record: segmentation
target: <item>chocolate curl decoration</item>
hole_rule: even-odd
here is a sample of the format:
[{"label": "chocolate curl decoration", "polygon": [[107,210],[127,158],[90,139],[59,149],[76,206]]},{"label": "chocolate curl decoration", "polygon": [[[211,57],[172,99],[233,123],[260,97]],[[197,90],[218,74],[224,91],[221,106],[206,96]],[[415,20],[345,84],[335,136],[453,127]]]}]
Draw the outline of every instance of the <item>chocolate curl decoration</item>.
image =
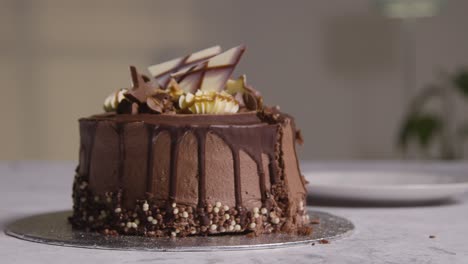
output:
[{"label": "chocolate curl decoration", "polygon": [[245,105],[247,109],[252,110],[260,110],[264,107],[263,104],[263,98],[259,92],[250,86],[245,86],[246,90],[243,95],[243,100]]},{"label": "chocolate curl decoration", "polygon": [[258,109],[258,105],[257,98],[251,93],[247,92],[242,94],[242,97],[244,105],[248,110],[256,110]]}]

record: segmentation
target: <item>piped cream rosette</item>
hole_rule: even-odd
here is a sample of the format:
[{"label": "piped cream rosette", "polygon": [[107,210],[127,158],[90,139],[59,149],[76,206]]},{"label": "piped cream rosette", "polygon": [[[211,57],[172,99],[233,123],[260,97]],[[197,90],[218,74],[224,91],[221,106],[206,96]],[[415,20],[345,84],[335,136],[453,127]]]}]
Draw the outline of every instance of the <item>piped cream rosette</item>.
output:
[{"label": "piped cream rosette", "polygon": [[207,91],[197,90],[196,94],[188,93],[184,94],[179,97],[179,106],[181,110],[187,110],[194,114],[216,114],[237,113],[239,109],[239,104],[232,95],[224,91],[219,92],[211,91]]}]

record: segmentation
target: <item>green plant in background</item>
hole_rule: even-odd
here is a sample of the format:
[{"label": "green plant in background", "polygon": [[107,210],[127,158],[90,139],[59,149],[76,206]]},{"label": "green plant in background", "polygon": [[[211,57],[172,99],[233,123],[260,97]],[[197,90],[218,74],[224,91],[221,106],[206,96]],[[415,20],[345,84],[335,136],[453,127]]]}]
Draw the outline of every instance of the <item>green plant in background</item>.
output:
[{"label": "green plant in background", "polygon": [[[463,158],[463,144],[468,138],[468,121],[458,122],[454,119],[454,106],[455,108],[454,96],[461,96],[465,98],[464,102],[468,104],[468,69],[462,69],[453,75],[446,76],[442,85],[430,85],[426,87],[411,101],[408,112],[403,121],[399,132],[398,143],[403,152],[407,153],[410,144],[415,143],[418,145],[422,153],[425,158],[435,158],[447,160],[459,159]],[[434,99],[440,101],[442,107],[439,111],[429,110],[427,108],[428,103]],[[430,149],[436,141],[439,145],[437,150],[438,154],[435,157],[428,153]]]}]

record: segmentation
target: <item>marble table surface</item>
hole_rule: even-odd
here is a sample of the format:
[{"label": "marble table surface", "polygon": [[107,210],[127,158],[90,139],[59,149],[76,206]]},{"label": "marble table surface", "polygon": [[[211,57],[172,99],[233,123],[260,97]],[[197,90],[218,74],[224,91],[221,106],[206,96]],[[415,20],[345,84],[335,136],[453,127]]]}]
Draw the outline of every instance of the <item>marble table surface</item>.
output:
[{"label": "marble table surface", "polygon": [[[321,206],[313,205],[311,209],[324,211],[344,217],[352,221],[356,227],[355,231],[348,237],[325,244],[309,245],[278,249],[198,253],[142,252],[98,250],[53,246],[29,242],[10,237],[0,231],[0,263],[65,263],[69,264],[80,263],[195,263],[296,263],[453,263],[468,263],[468,196],[463,196],[449,203],[413,207],[341,206]],[[0,227],[2,231],[7,223],[18,218],[34,214],[62,210],[71,208],[71,187],[75,162],[55,162],[35,161],[7,162],[0,162]],[[308,163],[303,166],[321,168],[337,164],[325,163]],[[361,162],[353,164],[360,167]],[[428,238],[432,234],[436,238]]]}]

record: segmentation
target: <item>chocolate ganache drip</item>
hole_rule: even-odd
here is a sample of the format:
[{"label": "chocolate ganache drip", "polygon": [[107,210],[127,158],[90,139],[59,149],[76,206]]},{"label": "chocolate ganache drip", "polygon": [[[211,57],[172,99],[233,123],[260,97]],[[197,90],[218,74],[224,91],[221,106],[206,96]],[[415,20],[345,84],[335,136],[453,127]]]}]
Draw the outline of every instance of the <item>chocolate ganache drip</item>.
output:
[{"label": "chocolate ganache drip", "polygon": [[[145,124],[147,133],[147,145],[146,192],[150,193],[154,192],[152,185],[153,179],[154,155],[154,145],[160,133],[165,132],[169,134],[171,140],[170,148],[169,189],[168,201],[172,203],[177,200],[177,180],[178,154],[181,148],[180,142],[185,135],[189,132],[193,133],[197,141],[198,170],[197,174],[199,183],[198,192],[199,198],[198,203],[201,208],[206,204],[206,177],[205,164],[207,161],[205,155],[205,148],[207,133],[213,133],[223,140],[230,149],[232,154],[235,189],[235,194],[236,206],[242,207],[242,197],[239,153],[243,151],[256,163],[257,171],[259,178],[259,185],[262,203],[265,204],[268,198],[267,181],[273,184],[277,181],[277,165],[275,159],[275,147],[277,139],[278,125],[270,125],[263,123],[255,125],[195,125],[191,126],[185,125],[149,124]],[[125,154],[126,144],[133,144],[125,141],[125,133],[126,127],[129,121],[116,121],[115,130],[118,137],[118,145],[119,159],[117,171],[120,189],[123,187],[122,179],[125,167],[126,152]],[[83,122],[82,128],[91,128],[87,132],[82,134],[82,140],[88,142],[86,145],[92,148],[97,124],[95,120]],[[268,167],[270,178],[266,180],[265,175],[262,154],[267,155],[269,163]],[[92,149],[87,149],[82,146],[86,153],[86,166],[89,167],[91,162]]]},{"label": "chocolate ganache drip", "polygon": [[[78,173],[82,175],[87,179],[89,179],[92,157],[92,153],[94,146],[95,136],[97,125],[96,121],[92,122],[88,122],[84,125],[80,126],[81,141],[80,148],[80,158],[81,162],[78,168]],[[84,165],[81,163],[85,161]]]},{"label": "chocolate ganache drip", "polygon": [[[159,126],[148,124],[148,155],[147,178],[146,182],[148,187],[147,192],[151,193],[153,190],[151,189],[153,164],[153,147],[156,137],[162,132],[168,132],[171,139],[169,181],[169,194],[168,201],[171,203],[177,200],[177,165],[180,142],[184,135],[189,132],[193,132],[197,139],[198,171],[199,186],[198,191],[199,198],[198,205],[203,208],[206,204],[205,169],[205,151],[206,137],[208,133],[213,133],[222,138],[231,150],[233,159],[233,167],[234,175],[236,207],[242,207],[242,197],[239,154],[241,150],[246,152],[255,162],[258,170],[260,191],[263,205],[266,202],[268,193],[265,175],[263,168],[262,154],[266,154],[269,158],[269,175],[273,175],[271,179],[275,180],[277,173],[274,158],[277,127],[260,124],[254,127],[234,126],[214,126],[178,127],[161,125]],[[122,172],[123,167],[119,167],[119,176]],[[120,145],[125,140],[120,138]]]}]

